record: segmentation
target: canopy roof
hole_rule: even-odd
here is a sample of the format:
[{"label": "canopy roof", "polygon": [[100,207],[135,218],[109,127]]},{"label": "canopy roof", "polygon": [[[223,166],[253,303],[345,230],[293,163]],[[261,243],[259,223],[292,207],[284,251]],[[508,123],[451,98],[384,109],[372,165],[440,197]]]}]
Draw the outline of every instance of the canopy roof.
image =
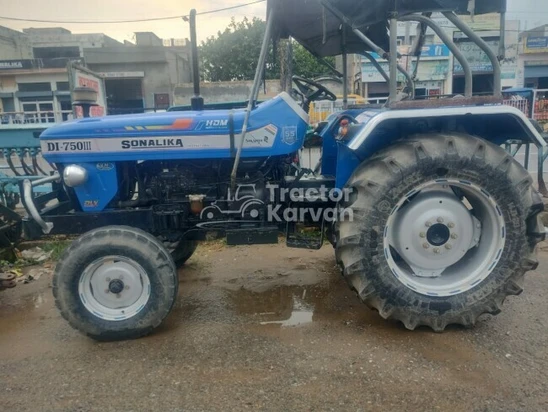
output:
[{"label": "canopy roof", "polygon": [[[282,37],[293,37],[314,54],[320,57],[330,56],[342,54],[342,35],[340,30],[341,22],[335,15],[323,7],[320,0],[268,0],[268,6],[276,11],[276,26]],[[386,50],[390,47],[387,27],[389,15],[394,7],[399,16],[422,12],[434,12],[453,11],[459,14],[468,14],[469,0],[326,0],[352,21],[352,26],[359,29],[374,42]],[[475,0],[475,14],[506,11],[506,0]],[[346,49],[347,53],[360,53],[369,49],[349,29],[347,33]]]}]

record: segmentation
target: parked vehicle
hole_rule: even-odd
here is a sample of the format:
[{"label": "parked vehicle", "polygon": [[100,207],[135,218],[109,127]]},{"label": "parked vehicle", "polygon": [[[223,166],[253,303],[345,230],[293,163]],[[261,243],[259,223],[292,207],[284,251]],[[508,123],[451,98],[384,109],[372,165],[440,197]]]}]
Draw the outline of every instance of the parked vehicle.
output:
[{"label": "parked vehicle", "polygon": [[[528,172],[499,146],[510,139],[546,146],[543,138],[521,111],[501,104],[500,67],[494,52],[460,20],[456,13],[470,13],[468,0],[431,0],[350,2],[345,0],[319,0],[319,8],[304,0],[269,0],[266,32],[247,109],[202,111],[197,69],[192,111],[82,119],[49,128],[40,136],[43,155],[59,172],[38,182],[25,181],[23,201],[31,219],[25,227],[28,234],[82,234],[66,251],[57,266],[52,286],[58,308],[71,325],[93,338],[105,340],[141,337],[159,326],[174,305],[178,288],[177,267],[190,257],[197,242],[213,232],[226,237],[229,244],[277,243],[280,228],[286,231],[288,247],[321,248],[324,236],[331,242],[344,278],[362,301],[385,318],[401,321],[409,330],[424,324],[439,332],[450,324],[473,325],[483,313],[498,314],[507,296],[521,293],[524,273],[537,267],[534,246],[546,236],[539,214],[544,206]],[[317,81],[294,77],[295,89],[301,96],[300,105],[286,93],[255,105],[272,37],[292,36],[318,57],[374,51],[390,60],[390,73],[380,70],[391,85],[389,103],[335,115],[318,131],[323,149],[322,160],[316,171],[301,168],[298,159],[308,126],[308,109],[311,102],[337,97]],[[418,51],[427,25],[441,36],[463,67],[466,79],[465,96],[433,100],[413,100],[413,78],[397,65],[397,21],[419,21]],[[494,68],[494,96],[473,97],[471,68],[452,41],[427,15],[439,11],[488,54]],[[33,187],[61,179],[56,206],[48,206],[33,197]],[[238,187],[252,187],[253,213],[241,213],[241,199],[230,198]],[[503,0],[476,1],[474,13],[505,12]],[[302,224],[319,229],[315,238],[298,232]],[[397,70],[405,73],[408,82],[398,91]],[[176,264],[163,242],[173,243]],[[220,213],[201,213],[213,207]]]}]

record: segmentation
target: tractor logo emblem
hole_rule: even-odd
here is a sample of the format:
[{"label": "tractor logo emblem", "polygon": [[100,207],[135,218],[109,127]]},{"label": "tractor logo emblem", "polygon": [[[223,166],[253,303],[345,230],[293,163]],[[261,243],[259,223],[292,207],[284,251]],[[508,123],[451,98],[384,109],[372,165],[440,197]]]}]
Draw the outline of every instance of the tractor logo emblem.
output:
[{"label": "tractor logo emblem", "polygon": [[228,120],[224,119],[214,119],[210,120],[206,120],[205,123],[205,127],[206,129],[217,128],[224,128],[228,127]]},{"label": "tractor logo emblem", "polygon": [[97,163],[96,166],[97,170],[102,171],[109,171],[115,168],[113,163]]},{"label": "tractor logo emblem", "polygon": [[298,127],[294,126],[283,127],[282,140],[285,144],[291,145],[293,145],[296,143],[297,139],[297,128]]},{"label": "tractor logo emblem", "polygon": [[229,188],[227,200],[233,204],[229,211],[221,208],[219,202],[216,201],[209,206],[203,209],[200,215],[200,219],[205,220],[215,220],[219,219],[223,216],[232,216],[236,215],[246,219],[250,218],[255,219],[259,217],[261,211],[265,205],[264,201],[258,198],[255,184],[243,184],[238,186],[233,197]]},{"label": "tractor logo emblem", "polygon": [[84,208],[96,208],[99,204],[99,200],[85,200],[84,203]]}]

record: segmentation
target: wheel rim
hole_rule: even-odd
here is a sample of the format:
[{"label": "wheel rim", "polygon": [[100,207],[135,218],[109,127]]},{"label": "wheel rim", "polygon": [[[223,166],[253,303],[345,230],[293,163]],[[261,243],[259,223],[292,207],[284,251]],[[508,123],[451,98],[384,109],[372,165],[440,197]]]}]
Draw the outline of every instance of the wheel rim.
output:
[{"label": "wheel rim", "polygon": [[479,186],[464,180],[438,179],[421,185],[404,196],[392,210],[384,230],[384,255],[394,276],[407,287],[421,294],[433,296],[450,296],[462,293],[481,283],[493,270],[501,257],[505,242],[505,226],[501,210],[492,196]]},{"label": "wheel rim", "polygon": [[99,318],[112,321],[120,321],[128,319],[138,314],[144,307],[149,300],[151,287],[149,278],[144,269],[135,261],[126,257],[118,256],[105,256],[88,265],[82,274],[79,283],[79,296],[85,308]]}]

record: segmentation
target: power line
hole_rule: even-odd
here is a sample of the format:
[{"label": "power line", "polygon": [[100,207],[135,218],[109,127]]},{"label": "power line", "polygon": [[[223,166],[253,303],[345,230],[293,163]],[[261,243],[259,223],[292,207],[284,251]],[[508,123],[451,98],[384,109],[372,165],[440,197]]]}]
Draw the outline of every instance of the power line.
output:
[{"label": "power line", "polygon": [[[4,16],[0,16],[0,19],[15,21],[38,23],[67,24],[110,24],[133,23],[156,21],[179,19],[190,16],[188,15],[179,15],[177,16],[169,16],[152,18],[128,20],[98,21],[79,21],[57,20],[47,20],[23,18]],[[228,7],[200,12],[196,15],[205,15],[236,9],[264,2],[267,0],[257,0],[252,2]]]}]

